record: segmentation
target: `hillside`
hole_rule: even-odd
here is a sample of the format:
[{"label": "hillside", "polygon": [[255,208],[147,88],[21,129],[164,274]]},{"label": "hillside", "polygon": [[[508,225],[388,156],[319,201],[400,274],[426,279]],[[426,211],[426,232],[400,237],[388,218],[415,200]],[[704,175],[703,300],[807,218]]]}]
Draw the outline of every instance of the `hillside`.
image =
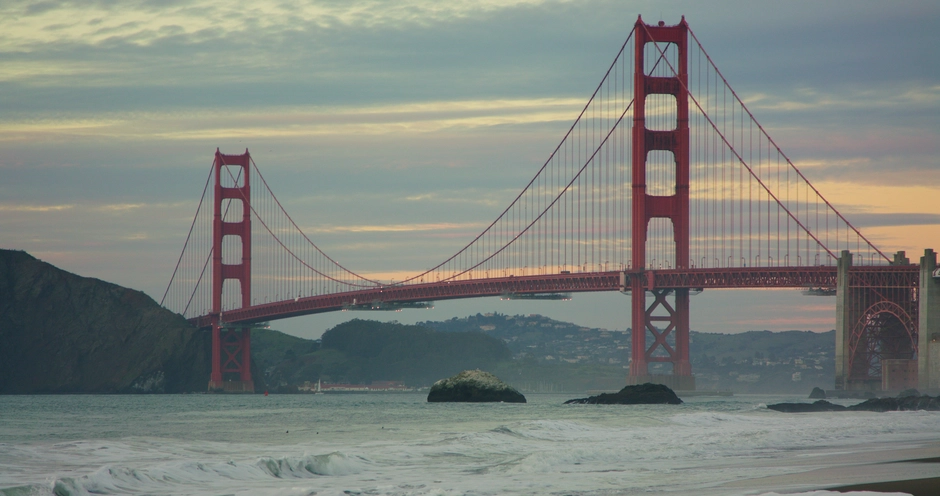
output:
[{"label": "hillside", "polygon": [[[583,327],[537,315],[507,315],[495,314],[480,314],[438,322],[422,322],[414,326],[354,319],[327,331],[320,342],[301,339],[271,330],[255,331],[252,338],[255,362],[264,373],[264,378],[275,391],[290,391],[308,381],[365,383],[388,380],[403,381],[410,386],[424,386],[466,368],[483,368],[523,391],[583,391],[593,389],[619,389],[624,384],[630,353],[630,341],[628,332]],[[834,333],[752,331],[739,334],[691,333],[691,355],[698,388],[730,390],[740,393],[783,392],[806,394],[815,386],[830,388],[834,382]]]},{"label": "hillside", "polygon": [[256,332],[253,336],[254,361],[264,373],[266,381],[277,390],[288,390],[292,387],[319,380],[327,382],[369,383],[373,381],[401,381],[410,386],[428,386],[437,380],[453,375],[463,370],[477,368],[491,370],[499,364],[511,360],[511,352],[502,341],[479,332],[439,333],[423,327],[355,319],[336,326],[325,333],[319,343],[292,337],[273,331]]},{"label": "hillside", "polygon": [[209,345],[207,335],[195,329],[180,316],[162,308],[144,293],[99,280],[75,275],[38,260],[23,251],[0,250],[0,393],[97,393],[206,391],[209,372]]},{"label": "hillside", "polygon": [[529,357],[539,361],[575,363],[592,363],[614,365],[625,363],[629,355],[630,335],[622,331],[612,331],[605,329],[584,327],[573,323],[559,321],[536,314],[528,315],[507,315],[496,312],[440,321],[419,322],[418,325],[444,332],[482,332],[505,341],[512,352],[514,357],[518,359]]},{"label": "hillside", "polygon": [[[834,331],[819,333],[804,331],[752,331],[736,334],[707,333],[692,331],[690,335],[690,355],[698,388],[731,390],[742,393],[766,391],[804,393],[815,387],[832,388],[835,380],[834,371],[835,341]],[[496,312],[440,321],[419,322],[420,325],[444,332],[479,331],[504,340],[513,353],[514,362],[525,361],[527,370],[541,369],[539,376],[551,384],[568,383],[578,374],[592,374],[599,378],[616,376],[615,367],[624,375],[632,351],[629,331],[584,327],[538,315],[507,315]],[[665,366],[658,370],[654,363],[651,367],[652,373],[668,373]],[[553,372],[567,366],[571,369],[567,375]]]}]

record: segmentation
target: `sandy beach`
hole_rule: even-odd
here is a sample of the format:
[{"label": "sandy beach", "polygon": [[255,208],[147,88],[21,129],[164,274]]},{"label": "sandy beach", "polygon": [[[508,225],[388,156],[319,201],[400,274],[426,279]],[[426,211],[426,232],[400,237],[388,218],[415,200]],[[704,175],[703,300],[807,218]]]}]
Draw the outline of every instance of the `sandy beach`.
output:
[{"label": "sandy beach", "polygon": [[[751,488],[785,492],[800,492],[820,490],[843,492],[861,491],[887,493],[910,494],[914,496],[940,496],[940,443],[934,443],[896,448],[880,445],[872,445],[863,450],[806,455],[780,469],[798,471],[801,467],[807,470],[787,474],[736,481],[723,486],[731,489]],[[826,466],[823,468],[812,468],[815,466]]]},{"label": "sandy beach", "polygon": [[864,484],[845,486],[831,489],[840,492],[863,491],[886,493],[898,493],[909,494],[913,496],[934,496],[940,493],[940,477],[932,477],[923,479],[903,480]]}]

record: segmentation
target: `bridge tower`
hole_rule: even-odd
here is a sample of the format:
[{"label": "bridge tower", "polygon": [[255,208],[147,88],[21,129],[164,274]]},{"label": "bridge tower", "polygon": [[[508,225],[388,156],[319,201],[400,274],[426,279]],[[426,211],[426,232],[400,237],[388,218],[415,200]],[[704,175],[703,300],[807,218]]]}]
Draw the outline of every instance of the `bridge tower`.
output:
[{"label": "bridge tower", "polygon": [[[250,167],[251,159],[247,149],[243,155],[224,155],[217,149],[214,162],[214,201],[212,267],[212,311],[211,315],[212,329],[212,368],[208,387],[210,391],[241,392],[254,392],[254,387],[250,369],[250,327],[234,328],[225,325],[223,318],[223,285],[227,279],[237,281],[241,297],[241,308],[251,306],[251,246]],[[229,236],[239,238],[240,263],[227,263],[223,256],[223,240]],[[242,212],[241,220],[236,222],[225,221],[228,209],[240,203]],[[223,211],[224,200],[230,200],[227,208]]]},{"label": "bridge tower", "polygon": [[[685,288],[655,288],[652,267],[646,267],[646,243],[650,220],[654,218],[671,219],[675,248],[675,269],[689,268],[689,154],[687,45],[688,25],[683,17],[678,25],[666,27],[661,20],[657,26],[646,25],[639,17],[635,25],[634,114],[632,145],[632,266],[637,269],[646,268],[646,277],[636,277],[631,280],[632,314],[632,359],[627,383],[662,382],[676,389],[694,389],[689,353],[689,290]],[[674,189],[672,195],[652,195],[647,193],[647,160],[649,152],[658,150],[672,153],[675,162]],[[647,95],[672,95],[675,99],[676,124],[672,130],[649,130],[646,125],[646,111]],[[674,44],[678,54],[677,74],[670,77],[658,77],[646,72],[645,54],[648,43],[656,43],[661,50],[668,44]],[[672,376],[651,377],[648,368],[649,362],[667,362],[673,365]],[[674,333],[674,348],[666,341],[670,333]],[[654,342],[648,346],[646,341],[647,331],[653,336]],[[654,297],[653,303],[647,307],[647,292]],[[660,51],[655,50],[650,52],[658,59]],[[670,185],[655,185],[657,190]],[[667,300],[672,294],[673,304]]]}]

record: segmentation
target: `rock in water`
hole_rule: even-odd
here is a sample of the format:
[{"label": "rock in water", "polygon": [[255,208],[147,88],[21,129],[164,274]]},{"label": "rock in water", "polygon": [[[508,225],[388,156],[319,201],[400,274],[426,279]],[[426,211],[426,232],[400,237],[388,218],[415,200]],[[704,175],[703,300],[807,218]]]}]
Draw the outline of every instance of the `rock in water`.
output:
[{"label": "rock in water", "polygon": [[849,410],[858,411],[887,412],[890,411],[915,411],[919,410],[936,411],[940,410],[940,397],[932,397],[926,396],[908,396],[901,398],[876,398],[870,399],[858,404],[848,407]]},{"label": "rock in water", "polygon": [[814,387],[809,396],[809,399],[825,399],[826,395],[825,391],[818,387]]},{"label": "rock in water", "polygon": [[526,403],[525,397],[516,390],[492,374],[477,369],[463,371],[452,377],[435,382],[431,388],[427,400],[429,402],[493,402]]},{"label": "rock in water", "polygon": [[802,413],[819,412],[842,411],[846,410],[845,406],[833,404],[825,400],[819,400],[811,404],[807,403],[780,403],[767,405],[768,409],[786,413]]},{"label": "rock in water", "polygon": [[812,404],[802,403],[783,403],[767,405],[768,409],[789,413],[823,412],[838,411],[867,411],[876,412],[925,410],[930,411],[940,411],[940,397],[936,397],[924,396],[908,396],[900,398],[873,398],[858,404],[847,407],[830,403],[824,400],[819,400]]},{"label": "rock in water", "polygon": [[665,385],[647,383],[639,385],[625,387],[617,393],[603,393],[599,395],[586,398],[574,399],[566,401],[565,404],[679,404],[684,403],[678,397],[675,392]]}]

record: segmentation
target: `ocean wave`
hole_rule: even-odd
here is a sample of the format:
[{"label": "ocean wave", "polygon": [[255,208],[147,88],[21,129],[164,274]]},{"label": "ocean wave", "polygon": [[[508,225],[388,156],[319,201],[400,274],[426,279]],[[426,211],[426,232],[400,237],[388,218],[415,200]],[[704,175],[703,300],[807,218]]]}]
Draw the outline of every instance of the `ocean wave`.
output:
[{"label": "ocean wave", "polygon": [[678,414],[672,417],[672,422],[687,427],[706,427],[711,428],[723,425],[747,425],[757,423],[763,423],[761,419],[748,415],[706,411],[692,413]]},{"label": "ocean wave", "polygon": [[36,484],[4,488],[0,488],[0,496],[47,496],[52,494],[47,486]]},{"label": "ocean wave", "polygon": [[534,420],[502,425],[489,432],[508,435],[515,437],[534,440],[555,441],[583,440],[594,437],[604,438],[610,435],[610,429],[591,426],[576,421],[560,420]]},{"label": "ocean wave", "polygon": [[[86,496],[102,494],[132,494],[165,493],[176,494],[190,492],[199,492],[198,488],[226,487],[231,485],[232,481],[243,481],[247,483],[263,483],[265,479],[307,479],[319,477],[339,476],[362,473],[367,462],[363,459],[338,452],[325,454],[277,457],[262,457],[253,462],[220,461],[214,462],[187,461],[136,468],[109,465],[103,467],[91,474],[78,477],[63,477],[54,481],[51,493],[56,496]],[[9,495],[23,496],[43,493],[16,492]]]},{"label": "ocean wave", "polygon": [[364,459],[357,457],[351,457],[341,452],[335,452],[323,455],[307,455],[302,457],[262,458],[255,464],[263,471],[276,478],[300,478],[314,476],[337,476],[357,474],[363,471]]}]

